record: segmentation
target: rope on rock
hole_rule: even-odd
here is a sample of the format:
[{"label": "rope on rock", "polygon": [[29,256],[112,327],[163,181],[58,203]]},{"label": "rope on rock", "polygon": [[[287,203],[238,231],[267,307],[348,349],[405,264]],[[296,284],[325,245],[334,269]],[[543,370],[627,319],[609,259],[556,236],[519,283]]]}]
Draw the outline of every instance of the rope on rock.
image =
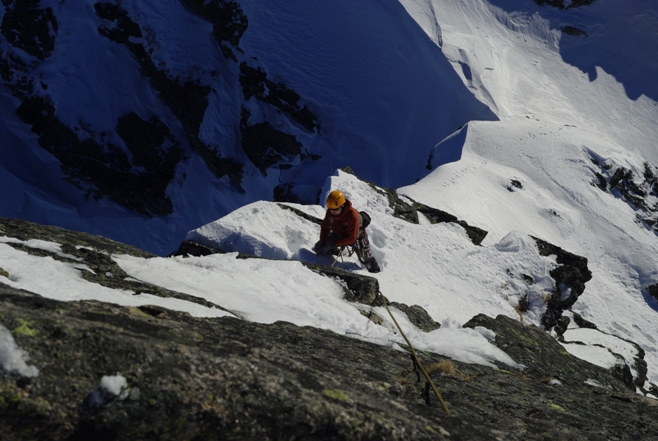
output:
[{"label": "rope on rock", "polygon": [[438,390],[424,368],[420,362],[414,349],[411,343],[403,332],[401,328],[393,315],[388,307],[386,297],[379,290],[377,295],[381,295],[384,301],[384,305],[400,333],[408,345],[411,351],[414,360],[416,364],[431,387],[442,406],[444,411],[447,415],[451,415],[451,414],[446,404],[442,398]]}]

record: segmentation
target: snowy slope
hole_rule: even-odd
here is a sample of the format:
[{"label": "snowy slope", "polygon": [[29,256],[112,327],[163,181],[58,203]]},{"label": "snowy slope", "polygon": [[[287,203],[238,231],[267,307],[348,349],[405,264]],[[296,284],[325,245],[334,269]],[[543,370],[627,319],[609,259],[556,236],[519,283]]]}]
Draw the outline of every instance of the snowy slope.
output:
[{"label": "snowy slope", "polygon": [[[658,13],[652,1],[644,0],[629,3],[599,0],[587,6],[562,10],[548,6],[541,7],[530,1],[516,0],[469,0],[465,1],[417,0],[402,0],[405,7],[431,37],[440,29],[442,37],[442,50],[469,89],[501,119],[519,120],[524,119],[573,125],[596,134],[640,155],[653,163],[658,163],[658,154],[655,148],[658,92],[654,78],[658,70]],[[588,34],[573,36],[560,31],[569,25]]]},{"label": "snowy slope", "polygon": [[[63,301],[94,300],[130,306],[153,305],[187,312],[196,317],[215,317],[230,316],[263,323],[286,321],[302,326],[311,326],[331,330],[340,334],[399,349],[405,343],[383,307],[372,308],[358,303],[349,303],[343,299],[344,292],[340,281],[317,274],[293,260],[237,259],[236,253],[219,254],[203,257],[144,258],[125,255],[113,255],[113,259],[128,275],[130,280],[137,280],[150,283],[206,300],[223,308],[209,307],[188,301],[108,288],[83,279],[81,271],[92,271],[85,262],[74,263],[36,256],[7,245],[11,243],[34,249],[48,251],[75,261],[75,257],[64,253],[59,243],[41,240],[20,240],[0,235],[0,260],[9,277],[1,279],[1,283]],[[493,366],[492,361],[522,368],[504,352],[490,343],[494,333],[485,329],[462,329],[450,316],[459,309],[458,305],[437,315],[446,318],[441,328],[429,333],[422,332],[410,323],[406,316],[395,308],[391,308],[403,330],[419,349],[433,351],[466,362]],[[204,230],[214,231],[219,235],[232,229],[236,249],[258,243],[262,245],[259,256],[271,258],[277,257],[276,246],[299,250],[311,246],[318,234],[318,226],[310,223],[297,229],[274,228],[266,223],[255,222],[239,234],[230,217],[250,216],[255,221],[266,214],[274,226],[285,226],[291,213],[270,202],[258,202],[242,208],[222,221],[210,225]],[[9,339],[6,345],[0,340],[0,364],[7,369],[17,349]],[[475,248],[463,234],[448,230],[447,237],[457,246]],[[501,298],[491,303],[499,307],[483,306],[490,314],[502,309],[508,314],[515,314],[510,306],[505,307]],[[395,275],[391,270],[390,277],[379,279],[389,281],[390,289],[403,282],[410,274]],[[341,267],[365,273],[353,258],[336,264]],[[386,319],[383,325],[376,325],[360,312],[375,313]],[[382,216],[380,231],[395,228],[395,222]],[[390,292],[390,300],[411,299],[404,293]],[[412,268],[414,262],[400,262],[394,259],[398,267]],[[419,280],[418,286],[424,291],[425,280]],[[34,277],[34,269],[39,266],[39,277]],[[470,302],[477,302],[477,296],[471,295]],[[320,207],[306,207],[312,212]],[[436,234],[443,235],[441,228]]]},{"label": "snowy slope", "polygon": [[[606,331],[638,342],[647,352],[646,359],[652,367],[658,363],[656,301],[646,294],[646,288],[658,281],[657,240],[654,230],[638,220],[641,210],[610,189],[604,192],[596,186],[598,173],[623,167],[640,177],[645,173],[645,163],[656,164],[655,140],[658,134],[658,109],[654,82],[657,45],[647,44],[656,39],[656,15],[649,2],[598,2],[584,8],[561,10],[548,7],[538,8],[530,2],[499,1],[437,2],[403,2],[421,24],[429,20],[427,12],[432,9],[443,32],[443,49],[476,96],[491,106],[502,121],[496,122],[474,122],[437,146],[432,155],[433,173],[419,183],[399,190],[404,194],[452,213],[491,232],[484,244],[491,245],[511,231],[537,236],[588,258],[593,277],[574,309]],[[559,31],[569,24],[587,32],[588,36],[570,36]],[[446,158],[460,161],[442,165]],[[434,29],[424,25],[429,36]]]},{"label": "snowy slope", "polygon": [[[351,165],[360,176],[391,187],[407,184],[426,174],[427,156],[435,144],[471,119],[495,119],[495,115],[469,92],[442,53],[397,1],[326,2],[312,5],[299,1],[239,1],[248,25],[231,58],[225,56],[210,19],[194,11],[195,1],[122,2],[103,14],[96,1],[80,0],[61,2],[43,0],[38,4],[45,15],[49,7],[57,23],[53,48],[40,59],[9,43],[11,27],[0,40],[0,53],[11,70],[0,84],[2,155],[0,159],[0,215],[93,232],[164,255],[174,250],[188,231],[255,200],[273,200],[275,186],[291,187],[302,200],[316,202],[318,188],[336,168]],[[134,167],[115,177],[115,182],[141,170],[117,127],[119,119],[131,113],[146,121],[154,118],[166,127],[173,142],[179,143],[185,157],[178,162],[164,193],[156,186],[158,197],[173,204],[171,215],[137,213],[119,197],[108,197],[91,174],[79,190],[54,156],[41,148],[39,138],[15,113],[25,95],[43,97],[53,102],[56,117],[81,140],[92,139],[106,149],[124,151]],[[262,172],[241,145],[244,110],[250,112],[249,125],[266,122],[301,144],[301,153]],[[287,86],[316,116],[320,127],[309,131],[272,104],[244,95],[242,63],[265,72],[269,81]],[[202,96],[188,93],[191,108],[177,108],[161,84],[183,82]],[[228,168],[241,177],[239,186],[210,168],[218,158],[234,161]],[[0,7],[0,16],[9,17],[23,3],[19,0]],[[16,29],[43,24],[17,22]],[[219,0],[206,5],[225,4]]]},{"label": "snowy slope", "polygon": [[[303,260],[330,265],[333,257],[317,257],[309,251],[319,235],[318,225],[277,204],[261,201],[243,207],[223,218],[190,232],[188,239],[230,252],[202,257],[143,258],[117,254],[112,258],[132,279],[150,283],[206,300],[222,308],[208,307],[182,300],[110,289],[84,280],[79,271],[90,270],[85,263],[66,263],[34,256],[9,246],[9,242],[44,250],[70,258],[57,243],[40,240],[22,241],[5,237],[0,238],[0,256],[9,277],[4,283],[52,298],[69,301],[91,299],[131,306],[150,304],[183,311],[202,317],[234,316],[245,320],[267,323],[283,320],[302,326],[312,326],[331,330],[340,334],[396,348],[404,342],[383,307],[372,307],[344,301],[340,281],[318,275],[295,260]],[[376,275],[383,294],[391,301],[422,306],[443,327],[428,333],[422,332],[411,324],[402,312],[392,308],[406,335],[418,349],[430,351],[465,362],[489,365],[495,361],[518,369],[523,367],[490,343],[496,336],[484,328],[469,329],[460,327],[476,314],[503,315],[537,326],[546,308],[546,300],[555,287],[549,272],[556,264],[554,256],[542,257],[531,237],[518,233],[510,233],[493,245],[478,246],[473,244],[463,228],[456,224],[430,224],[427,219],[416,225],[393,217],[388,201],[373,187],[349,174],[339,172],[327,180],[325,189],[341,187],[355,204],[372,215],[373,222],[369,228],[373,252],[384,270]],[[606,368],[625,362],[633,368],[638,348],[616,337],[602,334],[594,329],[573,329],[578,340],[587,344],[566,348],[575,355]],[[353,256],[337,262],[335,266],[369,276]],[[312,216],[323,215],[322,207],[287,204]],[[361,312],[378,314],[386,320],[381,326],[369,321]],[[520,314],[516,308],[524,295],[528,301],[528,311]],[[237,259],[236,252],[248,253],[269,259]],[[39,265],[43,277],[34,277],[32,269]],[[610,348],[623,357],[620,361],[606,349]],[[650,365],[650,382],[654,372]]]}]

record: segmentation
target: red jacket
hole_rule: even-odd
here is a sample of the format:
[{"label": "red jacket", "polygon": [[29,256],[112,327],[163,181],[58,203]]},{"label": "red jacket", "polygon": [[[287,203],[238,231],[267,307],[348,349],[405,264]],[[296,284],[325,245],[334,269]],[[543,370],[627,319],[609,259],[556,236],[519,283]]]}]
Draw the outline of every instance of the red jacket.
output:
[{"label": "red jacket", "polygon": [[353,208],[351,202],[348,200],[340,214],[335,216],[327,209],[325,217],[321,225],[320,244],[322,246],[326,245],[328,240],[329,235],[332,229],[338,238],[333,246],[339,247],[347,245],[352,245],[357,239],[360,226],[360,216],[357,210]]}]

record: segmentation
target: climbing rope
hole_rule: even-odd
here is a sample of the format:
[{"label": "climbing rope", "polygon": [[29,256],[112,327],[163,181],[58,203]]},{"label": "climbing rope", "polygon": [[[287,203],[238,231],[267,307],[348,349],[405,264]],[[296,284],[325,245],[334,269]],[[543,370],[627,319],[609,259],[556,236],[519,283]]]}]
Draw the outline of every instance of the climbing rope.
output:
[{"label": "climbing rope", "polygon": [[344,260],[343,253],[346,248],[348,252],[347,257],[351,257],[352,255],[356,253],[356,252],[353,246],[341,246],[340,249],[339,253],[334,260],[334,261],[331,266],[332,268],[340,257],[342,263]]},{"label": "climbing rope", "polygon": [[[410,349],[414,360],[417,366],[431,387],[447,415],[451,415],[451,414],[446,404],[442,398],[438,390],[420,362],[414,349],[411,343],[406,336],[388,307],[386,297],[378,290],[378,296],[381,296],[384,300],[384,305],[400,333],[406,342]],[[333,267],[340,257],[342,261],[342,256],[345,246],[341,247],[339,252],[331,266]]]},{"label": "climbing rope", "polygon": [[340,257],[342,262],[342,255],[343,251],[345,248],[343,245],[340,249],[339,253],[334,260],[334,261],[331,266],[332,268]]},{"label": "climbing rope", "polygon": [[438,390],[420,362],[414,349],[411,343],[403,332],[401,328],[393,315],[388,307],[386,297],[379,290],[377,295],[381,295],[384,301],[384,305],[400,333],[406,342],[410,349],[415,362],[417,366],[420,370],[431,387],[442,406],[444,411],[447,415],[451,415],[451,414],[446,404],[442,398]]}]

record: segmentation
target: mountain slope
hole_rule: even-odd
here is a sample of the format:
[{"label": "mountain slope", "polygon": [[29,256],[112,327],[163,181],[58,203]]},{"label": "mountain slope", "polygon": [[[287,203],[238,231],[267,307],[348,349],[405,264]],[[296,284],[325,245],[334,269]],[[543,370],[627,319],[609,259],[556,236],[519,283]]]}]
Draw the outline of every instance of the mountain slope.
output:
[{"label": "mountain slope", "polygon": [[[611,2],[573,3],[562,9],[519,1],[467,2],[405,2],[405,6],[420,23],[427,21],[428,11],[442,11],[436,14],[438,26],[452,31],[443,33],[443,50],[476,96],[488,103],[502,121],[472,123],[437,146],[429,159],[434,172],[419,183],[398,190],[403,194],[452,213],[490,232],[483,245],[491,245],[511,231],[537,236],[588,259],[592,279],[572,310],[595,322],[603,331],[636,341],[645,348],[650,367],[658,362],[655,334],[656,301],[650,294],[658,278],[656,256],[655,204],[656,136],[658,114],[652,77],[657,73],[653,61],[641,61],[655,53],[656,46],[641,43],[655,39],[655,12],[646,1],[629,6]],[[567,26],[579,28],[583,33],[568,31]],[[621,38],[632,33],[636,38]]]},{"label": "mountain slope", "polygon": [[[148,266],[167,261],[169,273],[196,266],[196,273],[187,271],[187,283],[203,284],[202,265],[219,273],[217,254],[201,258],[163,259],[106,239],[4,218],[2,254],[13,248],[16,261],[26,266],[15,265],[0,281],[0,365],[4,371],[0,383],[0,421],[5,439],[80,439],[92,436],[104,439],[188,439],[192,437],[248,439],[404,439],[457,439],[490,440],[511,437],[538,440],[553,437],[647,439],[656,434],[656,402],[632,392],[635,386],[625,383],[619,372],[598,367],[570,355],[544,330],[508,317],[477,315],[461,329],[440,329],[425,333],[433,339],[459,341],[463,358],[470,334],[471,347],[489,360],[472,359],[476,364],[445,360],[430,352],[416,351],[439,389],[452,416],[446,415],[413,364],[399,337],[392,333],[389,318],[378,317],[381,306],[345,302],[337,296],[335,304],[343,303],[341,315],[350,315],[350,310],[370,310],[346,335],[313,327],[302,327],[281,321],[263,325],[234,317],[228,310],[223,317],[196,317],[176,310],[184,303],[198,302],[203,297],[180,298],[179,304],[161,302],[177,292],[119,273],[118,264],[134,272],[137,265],[126,265],[130,259],[140,259]],[[256,284],[260,281],[261,299],[273,317],[291,317],[281,297],[285,295],[270,277],[283,264],[290,269],[296,263],[247,258],[229,254],[220,259],[225,267],[231,262]],[[423,345],[422,333],[409,323],[401,304],[391,303],[389,308],[415,344]],[[214,301],[226,304],[249,292],[232,293],[229,284],[216,284]],[[101,294],[113,282],[114,302],[85,300]],[[374,334],[370,328],[380,329],[390,345],[368,343]],[[32,258],[43,268],[29,279],[24,275]],[[327,325],[333,312],[324,306],[315,319]],[[46,292],[45,296],[12,287],[28,284]],[[287,293],[307,314],[312,312],[297,294]],[[76,301],[51,299],[65,293],[78,295]],[[327,285],[341,286],[334,278],[317,276]],[[88,281],[84,290],[75,289],[75,279]],[[133,297],[139,306],[117,306]],[[54,261],[61,263],[59,274],[49,271]],[[48,290],[35,284],[35,280],[50,281]],[[158,294],[140,304],[149,290]],[[294,273],[289,285],[301,284]],[[161,282],[169,287],[172,282],[161,276]],[[78,273],[60,270],[67,265]],[[186,291],[199,295],[190,284]],[[259,271],[244,268],[258,264]],[[134,295],[139,282],[142,294]]]},{"label": "mountain slope", "polygon": [[470,119],[494,119],[492,112],[469,93],[441,52],[396,1],[309,5],[295,2],[161,1],[156,4],[139,2],[65,2],[14,0],[2,5],[2,126],[2,215],[90,231],[128,242],[162,255],[173,251],[187,231],[257,199],[316,202],[318,187],[334,169],[350,164],[364,177],[392,187],[409,183],[424,175],[427,155],[435,144]]},{"label": "mountain slope", "polygon": [[[328,264],[308,251],[317,238],[324,197],[331,188],[342,188],[357,207],[373,213],[369,239],[384,271],[375,278],[385,296],[410,310],[415,304],[442,327],[423,333],[409,317],[400,320],[418,348],[463,362],[518,368],[522,360],[501,350],[505,328],[463,327],[478,313],[545,327],[565,351],[611,372],[629,389],[651,398],[658,396],[657,286],[658,174],[655,74],[657,14],[648,0],[627,4],[606,1],[406,0],[308,6],[295,2],[189,2],[160,9],[137,2],[86,4],[74,11],[72,4],[39,4],[37,47],[15,36],[24,2],[3,3],[2,96],[2,152],[2,214],[99,232],[165,256],[185,238],[234,254],[146,259],[121,255],[106,266],[79,260],[81,252],[54,244],[2,237],[2,266],[12,287],[60,300],[93,299],[130,306],[154,305],[205,317],[231,315],[263,323],[285,320],[396,348],[403,341],[386,318],[380,327],[366,317],[386,317],[381,307],[346,304],[344,283],[312,273],[296,259]],[[109,76],[105,63],[89,76],[76,51],[57,49],[57,41],[72,44],[78,18],[88,38],[85,56],[127,69]],[[60,149],[111,170],[99,185],[89,181],[97,169],[55,159]],[[30,266],[41,264],[61,286],[54,290],[51,278],[32,279]],[[129,279],[132,285],[121,289],[85,279],[93,273],[95,279]],[[81,118],[98,90],[107,104]],[[366,275],[354,259],[335,264],[358,275]],[[488,233],[476,245],[464,224]],[[237,251],[276,261],[234,259]],[[129,87],[121,93],[99,81],[117,81]],[[417,215],[415,224],[395,210],[397,206]],[[349,164],[364,181],[335,168]],[[27,248],[35,248],[53,260],[35,259]],[[437,213],[447,213],[449,218],[435,224]],[[171,201],[171,215],[159,213]],[[134,184],[148,181],[150,190]]]}]

